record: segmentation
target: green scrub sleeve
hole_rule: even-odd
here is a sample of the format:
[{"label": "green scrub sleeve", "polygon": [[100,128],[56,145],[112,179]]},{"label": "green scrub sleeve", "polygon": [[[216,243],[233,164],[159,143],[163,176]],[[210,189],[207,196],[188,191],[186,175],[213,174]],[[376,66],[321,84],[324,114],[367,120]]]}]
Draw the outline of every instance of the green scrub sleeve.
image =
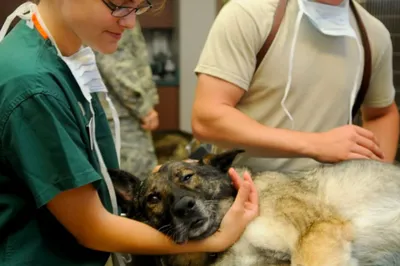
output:
[{"label": "green scrub sleeve", "polygon": [[81,132],[69,107],[52,94],[40,93],[30,96],[13,109],[4,126],[1,137],[6,159],[14,170],[18,178],[28,186],[34,198],[38,209],[46,204],[61,192],[88,184],[101,179],[101,177],[95,170],[88,160],[86,147],[82,140]]}]

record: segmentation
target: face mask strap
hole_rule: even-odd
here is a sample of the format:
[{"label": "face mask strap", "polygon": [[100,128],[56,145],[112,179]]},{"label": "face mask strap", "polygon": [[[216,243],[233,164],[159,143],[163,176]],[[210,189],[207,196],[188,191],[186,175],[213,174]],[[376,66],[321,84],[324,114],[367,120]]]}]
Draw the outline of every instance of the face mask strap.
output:
[{"label": "face mask strap", "polygon": [[107,92],[106,91],[105,96],[106,100],[109,106],[112,113],[113,120],[114,124],[115,135],[114,139],[117,153],[118,161],[120,165],[120,160],[121,142],[120,123],[119,116],[117,111],[109,96]]},{"label": "face mask strap", "polygon": [[6,35],[9,28],[16,17],[20,17],[23,20],[27,21],[27,25],[31,28],[33,28],[32,22],[31,21],[31,17],[33,13],[37,10],[37,6],[34,3],[30,2],[26,2],[21,5],[12,13],[8,16],[3,25],[3,26],[0,31],[0,42],[3,40]]},{"label": "face mask strap", "polygon": [[294,33],[292,41],[289,59],[289,60],[288,81],[285,88],[284,95],[281,101],[281,105],[286,115],[287,115],[291,122],[291,129],[294,130],[295,126],[293,117],[292,116],[289,111],[285,105],[285,102],[287,98],[292,82],[292,76],[294,61],[296,44],[300,27],[301,20],[303,16],[303,11],[300,11],[298,14],[296,19]]},{"label": "face mask strap", "polygon": [[[111,178],[109,174],[103,158],[97,142],[97,141],[94,134],[93,137],[93,141],[96,154],[100,165],[100,169],[108,190],[112,206],[112,210],[113,214],[118,215],[118,208],[116,195],[114,187]],[[113,261],[115,266],[122,266],[126,264],[125,261],[130,261],[128,260],[132,257],[129,256],[125,258],[119,253],[113,253]],[[95,126],[93,121],[93,132],[95,132]],[[91,106],[91,111],[93,111],[93,109]],[[94,119],[94,115],[93,114],[92,119]]]},{"label": "face mask strap", "polygon": [[[328,28],[319,27],[318,22],[312,12],[309,11],[315,11],[314,8],[321,4],[317,3],[310,3],[306,0],[298,0],[299,7],[300,11],[299,12],[307,15],[316,28],[324,34],[334,36],[344,36],[356,39],[358,49],[359,61],[355,79],[353,87],[350,92],[349,109],[349,124],[352,124],[353,116],[353,106],[355,102],[357,95],[358,90],[357,89],[358,81],[360,77],[361,73],[362,60],[363,56],[363,48],[355,30],[350,23],[350,15],[348,17],[348,21],[346,25],[340,25],[344,27],[342,27],[339,32]],[[332,6],[328,8],[330,9],[339,10],[340,8],[343,12],[347,12],[350,14],[350,0],[348,2],[347,0],[339,6]],[[285,89],[285,97],[287,92]]]}]

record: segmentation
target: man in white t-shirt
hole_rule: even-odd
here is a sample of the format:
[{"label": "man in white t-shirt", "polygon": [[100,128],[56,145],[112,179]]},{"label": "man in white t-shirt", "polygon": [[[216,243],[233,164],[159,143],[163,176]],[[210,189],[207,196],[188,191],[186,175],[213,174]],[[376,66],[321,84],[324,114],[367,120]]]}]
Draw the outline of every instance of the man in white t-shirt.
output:
[{"label": "man in white t-shirt", "polygon": [[[336,162],[357,158],[368,158],[393,161],[396,155],[399,130],[399,115],[394,99],[395,91],[392,78],[392,45],[389,33],[382,23],[371,15],[358,4],[354,4],[365,26],[371,47],[372,71],[369,88],[362,106],[363,128],[353,125],[347,125],[351,118],[352,100],[359,88],[363,74],[364,54],[358,26],[348,0],[322,0],[310,4],[309,0],[289,0],[278,32],[268,52],[256,71],[256,57],[270,31],[279,0],[231,0],[220,12],[211,29],[195,71],[198,77],[192,121],[193,132],[198,139],[215,144],[217,150],[231,148],[244,148],[246,152],[237,157],[235,165],[247,166],[255,170],[299,170],[316,165],[320,162]],[[329,27],[338,18],[350,21],[349,26],[338,30]],[[318,20],[320,13],[333,15]]]}]

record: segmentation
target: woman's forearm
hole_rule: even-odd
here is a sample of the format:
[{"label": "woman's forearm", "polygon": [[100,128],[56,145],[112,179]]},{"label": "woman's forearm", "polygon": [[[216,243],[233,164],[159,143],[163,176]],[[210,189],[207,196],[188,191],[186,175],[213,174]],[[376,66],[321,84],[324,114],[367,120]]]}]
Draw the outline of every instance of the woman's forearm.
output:
[{"label": "woman's forearm", "polygon": [[103,215],[102,222],[95,226],[98,228],[92,228],[93,232],[87,238],[87,242],[81,244],[89,248],[102,251],[135,254],[144,254],[148,255],[157,254],[171,254],[197,252],[205,252],[210,246],[210,239],[202,241],[192,242],[181,245],[176,244],[168,237],[160,232],[145,224],[126,218],[113,215],[108,213]]}]

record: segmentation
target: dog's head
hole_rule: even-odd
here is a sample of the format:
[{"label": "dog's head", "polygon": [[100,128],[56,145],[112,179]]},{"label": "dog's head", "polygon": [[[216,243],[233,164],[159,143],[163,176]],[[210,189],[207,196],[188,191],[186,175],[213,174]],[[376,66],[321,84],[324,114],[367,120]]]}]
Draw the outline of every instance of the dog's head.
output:
[{"label": "dog's head", "polygon": [[162,165],[160,169],[141,182],[127,172],[110,170],[120,206],[127,212],[128,217],[144,222],[173,238],[176,243],[183,243],[189,240],[202,239],[208,237],[217,230],[224,215],[232,203],[236,192],[227,173],[235,157],[241,150],[232,150],[221,154],[205,156],[202,160],[193,162],[169,162]]}]

